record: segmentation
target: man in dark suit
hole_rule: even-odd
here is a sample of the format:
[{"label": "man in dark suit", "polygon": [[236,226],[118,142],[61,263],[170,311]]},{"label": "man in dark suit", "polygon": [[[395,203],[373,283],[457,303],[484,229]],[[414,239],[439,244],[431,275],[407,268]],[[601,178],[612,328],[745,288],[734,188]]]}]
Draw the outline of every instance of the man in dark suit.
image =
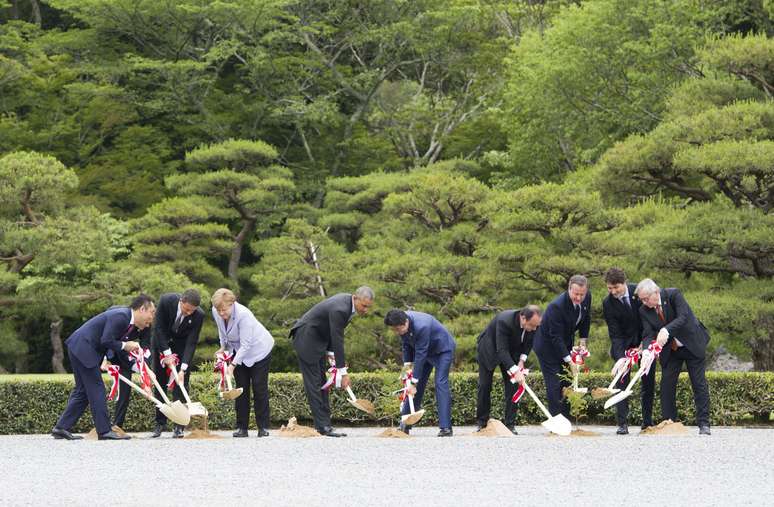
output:
[{"label": "man in dark suit", "polygon": [[662,374],[660,387],[661,395],[662,418],[677,421],[676,390],[680,371],[684,362],[689,374],[695,402],[697,422],[700,435],[710,435],[709,406],[709,390],[705,375],[706,348],[710,338],[706,329],[695,316],[684,297],[678,289],[672,288],[661,289],[650,279],[644,279],[637,285],[636,292],[644,305],[639,310],[643,326],[643,346],[647,347],[654,339],[662,348],[660,359]]},{"label": "man in dark suit", "polygon": [[[181,294],[167,293],[160,297],[156,317],[154,321],[151,348],[153,369],[162,387],[166,386],[169,381],[168,366],[176,361],[180,361],[172,399],[185,401],[179,386],[182,381],[186,388],[189,389],[189,367],[192,363],[205,315],[200,307],[201,297],[196,289],[188,289]],[[151,437],[159,437],[166,428],[167,418],[156,408],[156,423]],[[183,437],[183,426],[175,424],[173,438]],[[162,353],[166,358],[161,360]]]},{"label": "man in dark suit", "polygon": [[538,358],[546,387],[551,416],[562,414],[569,419],[569,406],[563,398],[562,388],[571,384],[559,378],[565,365],[573,373],[577,371],[578,366],[571,361],[575,332],[580,332],[579,349],[585,351],[590,327],[591,295],[586,277],[579,275],[574,275],[569,279],[568,290],[557,297],[547,307],[540,326],[535,336],[533,347]]},{"label": "man in dark suit", "polygon": [[[602,304],[604,317],[608,328],[608,332],[611,342],[610,356],[616,361],[616,367],[623,367],[621,362],[626,362],[626,351],[632,349],[639,349],[641,344],[642,326],[639,312],[642,302],[635,293],[636,286],[627,282],[625,273],[621,268],[609,268],[605,275],[605,280],[609,294],[605,298]],[[655,366],[653,366],[647,375],[643,376],[642,381],[641,399],[643,416],[642,423],[642,429],[653,425],[652,416],[652,410],[655,388]],[[629,411],[628,398],[616,404],[618,429],[616,434],[623,435],[628,434],[628,417]],[[620,385],[624,386],[628,384],[630,377],[630,372],[620,378]]]},{"label": "man in dark suit", "polygon": [[316,430],[323,435],[333,437],[347,436],[343,433],[335,432],[331,426],[330,409],[328,391],[320,388],[325,382],[329,355],[334,358],[336,371],[336,388],[346,388],[351,384],[347,372],[344,349],[344,329],[355,314],[365,315],[373,304],[374,294],[372,289],[363,285],[353,294],[342,293],[333,296],[315,305],[309,310],[295,323],[290,332],[293,346],[299,358],[299,363],[303,379],[305,392],[310,406]]},{"label": "man in dark suit", "polygon": [[[408,388],[408,394],[414,397],[415,410],[421,409],[423,394],[432,371],[435,367],[435,393],[439,423],[439,437],[453,437],[451,414],[451,406],[452,402],[449,381],[449,371],[453,361],[456,344],[448,330],[435,317],[422,312],[393,309],[388,312],[383,321],[401,340],[404,364],[404,370],[412,372],[411,384]],[[406,399],[402,407],[401,415],[410,414],[410,405]],[[401,430],[406,433],[410,432],[410,427],[401,423]]]},{"label": "man in dark suit", "polygon": [[146,295],[139,295],[131,303],[129,308],[110,309],[92,318],[79,328],[65,341],[75,380],[75,386],[68,400],[67,406],[52,431],[54,438],[71,440],[83,438],[72,434],[70,430],[89,405],[99,440],[111,440],[128,439],[128,436],[121,437],[111,430],[105,394],[105,388],[101,373],[100,366],[107,350],[111,350],[116,354],[125,351],[130,352],[140,348],[139,343],[128,339],[139,331],[151,325],[155,312],[155,307],[152,299]]},{"label": "man in dark suit", "polygon": [[479,335],[477,343],[477,359],[479,372],[476,415],[479,430],[485,428],[490,415],[492,379],[495,368],[499,365],[502,374],[504,386],[504,402],[505,424],[513,434],[517,434],[515,426],[518,405],[511,400],[517,389],[515,383],[523,381],[523,376],[520,372],[532,348],[533,334],[541,323],[542,315],[540,308],[534,305],[529,305],[519,310],[507,310],[497,314],[484,331]]},{"label": "man in dark suit", "polygon": [[[127,383],[119,382],[118,389],[118,396],[115,404],[113,418],[113,426],[117,426],[123,428],[126,416],[132,395],[132,389]],[[127,351],[123,351],[117,354],[112,350],[108,349],[106,353],[106,361],[119,366],[119,374],[129,379],[132,379],[133,369],[133,363]],[[151,325],[142,330],[135,330],[134,334],[131,338],[138,342],[141,348],[145,349],[150,347]],[[106,371],[108,363],[104,363],[102,369]],[[126,308],[128,307],[114,306],[110,308]]]}]

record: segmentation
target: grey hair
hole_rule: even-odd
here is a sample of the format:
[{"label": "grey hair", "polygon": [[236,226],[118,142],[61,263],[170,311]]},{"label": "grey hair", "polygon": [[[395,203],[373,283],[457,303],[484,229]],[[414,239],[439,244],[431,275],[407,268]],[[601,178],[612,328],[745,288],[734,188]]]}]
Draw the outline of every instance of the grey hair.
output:
[{"label": "grey hair", "polygon": [[577,285],[581,287],[587,287],[588,285],[588,281],[586,277],[582,275],[577,274],[570,277],[570,278],[568,282],[568,288],[572,286],[573,285]]},{"label": "grey hair", "polygon": [[641,299],[650,295],[660,290],[658,285],[650,278],[646,278],[639,282],[635,290],[635,294]]},{"label": "grey hair", "polygon": [[360,300],[364,300],[373,301],[375,296],[374,291],[370,287],[366,286],[361,286],[354,292],[354,297]]}]

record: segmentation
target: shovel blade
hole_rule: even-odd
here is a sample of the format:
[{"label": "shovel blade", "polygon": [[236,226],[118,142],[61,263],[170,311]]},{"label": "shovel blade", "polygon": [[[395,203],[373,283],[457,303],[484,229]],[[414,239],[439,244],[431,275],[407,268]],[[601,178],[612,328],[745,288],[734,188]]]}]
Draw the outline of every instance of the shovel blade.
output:
[{"label": "shovel blade", "polygon": [[588,388],[573,388],[574,391],[578,393],[582,393],[584,394],[588,392]]},{"label": "shovel blade", "polygon": [[243,390],[244,389],[240,387],[240,388],[231,389],[226,391],[221,392],[222,399],[223,398],[228,400],[232,400],[238,397],[242,394]]},{"label": "shovel blade", "polygon": [[401,415],[401,422],[407,425],[413,425],[417,423],[421,419],[426,410],[422,409],[420,410],[409,414]]},{"label": "shovel blade", "polygon": [[176,401],[171,404],[163,404],[158,407],[161,412],[170,420],[176,424],[184,426],[188,425],[190,421],[190,415],[187,408],[179,401]]},{"label": "shovel blade", "polygon": [[348,401],[356,408],[367,413],[371,415],[375,415],[375,408],[372,402],[368,400],[362,399],[357,399],[353,400],[349,399]]},{"label": "shovel blade", "polygon": [[623,400],[627,398],[632,394],[632,390],[626,390],[621,392],[620,392],[608,399],[605,404],[603,408],[607,409],[613,406]]},{"label": "shovel blade", "polygon": [[204,416],[208,415],[207,410],[202,403],[198,402],[192,402],[187,404],[188,409],[189,413],[192,417],[195,416]]},{"label": "shovel blade", "polygon": [[569,436],[572,430],[572,426],[569,420],[561,414],[552,417],[542,423],[542,426],[551,432],[561,436]]},{"label": "shovel blade", "polygon": [[599,399],[606,398],[615,394],[616,394],[622,390],[615,388],[596,388],[592,390],[591,394],[594,399]]}]

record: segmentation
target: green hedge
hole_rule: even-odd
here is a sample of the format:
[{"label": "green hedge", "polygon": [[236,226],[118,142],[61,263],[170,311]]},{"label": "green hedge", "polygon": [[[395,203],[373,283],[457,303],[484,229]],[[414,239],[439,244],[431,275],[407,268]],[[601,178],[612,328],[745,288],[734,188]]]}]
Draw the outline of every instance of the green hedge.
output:
[{"label": "green hedge", "polygon": [[[15,376],[0,377],[0,434],[43,433],[50,431],[64,407],[73,384],[72,378],[64,376]],[[774,373],[731,373],[709,372],[707,376],[710,388],[712,423],[716,425],[755,424],[770,424],[774,405]],[[397,425],[399,401],[391,393],[399,387],[396,373],[391,372],[353,374],[353,389],[358,396],[374,401],[377,409],[375,420],[348,404],[344,392],[335,391],[332,396],[332,411],[335,423],[340,425],[359,424]],[[310,418],[299,374],[278,373],[270,375],[270,398],[272,424],[278,426],[293,416],[307,422]],[[193,375],[191,390],[195,400],[203,402],[209,411],[210,429],[232,429],[235,418],[232,403],[218,399],[214,375],[201,373]],[[452,373],[451,380],[453,403],[453,421],[455,425],[474,423],[477,377],[475,373]],[[124,428],[128,431],[149,431],[153,423],[153,405],[134,393]],[[694,424],[694,406],[688,378],[685,373],[681,376],[678,391],[679,412],[684,421]],[[596,401],[589,397],[588,417],[580,423],[614,423],[615,409],[603,410],[604,400]],[[520,403],[518,424],[537,424],[545,418],[526,394]],[[607,386],[610,376],[600,373],[593,373],[582,377],[581,384],[590,388]],[[494,382],[492,416],[498,418],[502,417],[502,384]],[[424,407],[429,410],[421,424],[434,425],[437,421],[432,387]],[[544,385],[539,373],[530,375],[530,384],[545,403]],[[637,392],[632,395],[630,404],[634,423],[639,422],[640,406]],[[75,431],[86,432],[93,426],[88,410],[76,426]],[[660,410],[657,392],[654,410],[658,420]]]}]

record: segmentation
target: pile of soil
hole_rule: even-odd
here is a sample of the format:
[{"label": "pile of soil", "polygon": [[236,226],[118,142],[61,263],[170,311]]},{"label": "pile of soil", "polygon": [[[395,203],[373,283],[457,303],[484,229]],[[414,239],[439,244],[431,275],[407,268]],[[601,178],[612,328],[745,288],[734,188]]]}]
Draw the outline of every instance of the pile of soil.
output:
[{"label": "pile of soil", "polygon": [[596,400],[603,399],[612,396],[610,392],[607,388],[603,388],[597,387],[592,390],[591,393],[592,398]]},{"label": "pile of soil", "polygon": [[[111,430],[120,436],[128,435],[121,427],[113,425]],[[91,428],[93,429],[85,436],[86,439],[93,440],[97,440],[98,436],[95,428]]]},{"label": "pile of soil", "polygon": [[491,418],[487,421],[487,425],[479,431],[474,432],[470,434],[471,436],[484,437],[513,437],[513,434],[501,421]]},{"label": "pile of soil", "polygon": [[657,425],[646,428],[640,432],[640,435],[687,435],[689,430],[680,422],[675,422],[671,420],[665,420]]},{"label": "pile of soil", "polygon": [[198,429],[194,429],[183,438],[188,439],[218,439],[223,438],[219,435],[213,434],[206,430]]},{"label": "pile of soil", "polygon": [[[571,431],[570,437],[595,437],[600,436],[600,434],[592,431],[576,428]],[[560,436],[553,433],[548,432],[548,436]]]},{"label": "pile of soil", "polygon": [[381,432],[375,437],[382,438],[409,438],[411,436],[396,428],[388,428]]},{"label": "pile of soil", "polygon": [[297,424],[297,420],[296,417],[291,417],[288,421],[287,426],[282,425],[278,433],[280,437],[300,438],[317,437],[321,436],[316,430],[310,427]]}]

